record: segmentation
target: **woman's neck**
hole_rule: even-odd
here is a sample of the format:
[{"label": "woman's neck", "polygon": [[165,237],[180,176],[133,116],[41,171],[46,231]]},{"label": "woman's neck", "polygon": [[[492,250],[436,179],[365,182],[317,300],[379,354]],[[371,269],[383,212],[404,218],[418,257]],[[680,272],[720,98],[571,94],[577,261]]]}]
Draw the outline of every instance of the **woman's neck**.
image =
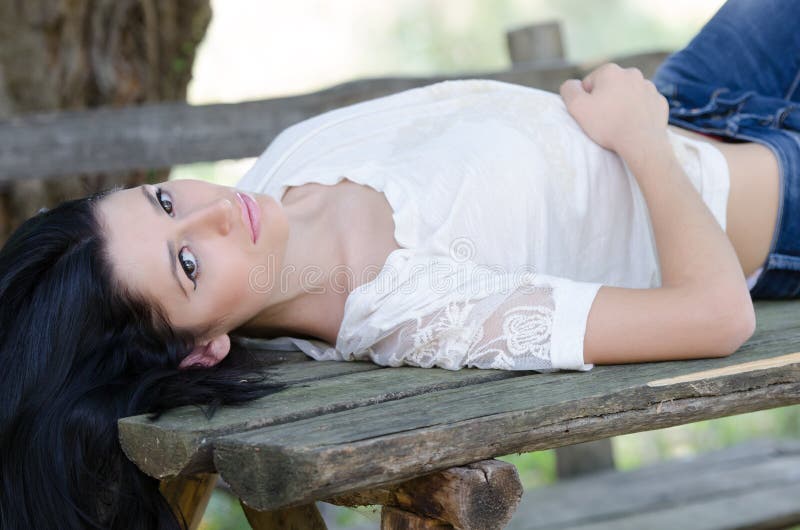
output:
[{"label": "woman's neck", "polygon": [[275,291],[270,297],[274,302],[236,330],[247,335],[269,338],[286,335],[318,338],[334,345],[342,320],[345,301],[349,293],[337,285],[333,276],[346,263],[346,249],[336,214],[336,204],[325,190],[310,186],[290,187],[281,201],[288,223],[289,230],[283,262],[276,271],[270,271]]}]

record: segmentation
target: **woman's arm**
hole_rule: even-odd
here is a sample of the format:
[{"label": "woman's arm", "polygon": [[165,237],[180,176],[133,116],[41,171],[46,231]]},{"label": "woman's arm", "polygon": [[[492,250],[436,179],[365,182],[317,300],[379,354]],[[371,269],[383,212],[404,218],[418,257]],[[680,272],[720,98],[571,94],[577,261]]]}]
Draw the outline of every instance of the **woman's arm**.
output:
[{"label": "woman's arm", "polygon": [[755,314],[740,264],[731,243],[688,179],[676,158],[667,137],[666,126],[668,109],[665,100],[637,69],[623,69],[614,64],[605,64],[594,71],[582,81],[569,80],[560,88],[568,110],[590,137],[599,144],[618,153],[636,178],[648,205],[661,266],[662,286],[654,289],[600,288],[589,315],[584,343],[584,357],[586,363],[609,364],[729,355],[753,334],[755,327]]}]

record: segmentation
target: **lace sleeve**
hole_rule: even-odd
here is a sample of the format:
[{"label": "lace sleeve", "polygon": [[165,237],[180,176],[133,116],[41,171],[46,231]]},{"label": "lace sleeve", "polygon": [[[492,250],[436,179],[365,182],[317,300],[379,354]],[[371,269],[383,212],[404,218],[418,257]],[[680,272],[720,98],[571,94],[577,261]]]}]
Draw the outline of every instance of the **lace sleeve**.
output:
[{"label": "lace sleeve", "polygon": [[[401,286],[378,301],[364,302],[370,308],[359,328],[365,335],[357,338],[358,332],[343,328],[336,347],[346,358],[366,360],[389,366],[410,365],[424,367],[439,367],[452,370],[468,367],[549,372],[565,369],[587,371],[594,366],[583,362],[583,341],[588,313],[601,284],[573,281],[566,278],[527,272],[523,274],[482,272],[479,281],[460,270],[461,280],[450,285],[450,290],[438,293],[417,284],[412,292],[401,294]],[[382,311],[383,303],[404,305],[402,312]]]}]

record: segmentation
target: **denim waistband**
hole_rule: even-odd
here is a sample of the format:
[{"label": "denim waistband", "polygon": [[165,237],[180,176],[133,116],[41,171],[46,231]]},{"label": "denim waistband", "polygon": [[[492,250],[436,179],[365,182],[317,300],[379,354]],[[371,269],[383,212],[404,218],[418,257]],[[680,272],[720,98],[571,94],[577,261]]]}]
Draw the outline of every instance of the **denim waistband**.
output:
[{"label": "denim waistband", "polygon": [[750,292],[754,298],[788,298],[800,295],[800,103],[762,95],[752,90],[732,90],[725,87],[714,88],[689,81],[669,82],[656,79],[656,86],[669,102],[669,123],[691,130],[743,141],[757,142],[771,149],[779,163],[780,193],[776,227],[764,269]]}]

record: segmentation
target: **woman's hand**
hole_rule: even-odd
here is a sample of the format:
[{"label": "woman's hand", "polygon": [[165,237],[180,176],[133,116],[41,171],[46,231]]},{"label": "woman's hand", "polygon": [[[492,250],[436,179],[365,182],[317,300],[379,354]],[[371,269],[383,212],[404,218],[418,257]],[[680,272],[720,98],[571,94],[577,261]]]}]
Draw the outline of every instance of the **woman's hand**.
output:
[{"label": "woman's hand", "polygon": [[624,157],[627,151],[651,139],[666,139],[666,128],[669,108],[666,99],[657,90],[652,82],[645,79],[638,68],[623,68],[614,63],[606,63],[593,70],[583,80],[569,79],[561,85],[560,92],[568,110],[590,138],[603,147],[614,151]]}]

